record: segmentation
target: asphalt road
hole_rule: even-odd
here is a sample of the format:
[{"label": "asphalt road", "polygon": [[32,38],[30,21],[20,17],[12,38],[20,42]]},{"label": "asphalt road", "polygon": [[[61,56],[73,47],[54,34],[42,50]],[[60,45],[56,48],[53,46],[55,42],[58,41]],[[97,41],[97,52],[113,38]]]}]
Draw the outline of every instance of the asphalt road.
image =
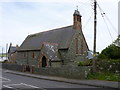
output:
[{"label": "asphalt road", "polygon": [[24,89],[28,89],[28,90],[33,89],[37,90],[35,89],[46,90],[50,88],[70,88],[68,89],[73,88],[96,88],[98,87],[89,86],[81,85],[73,84],[62,82],[53,81],[40,79],[28,77],[26,76],[17,75],[8,73],[4,71],[2,71],[2,77],[0,77],[1,80],[2,78],[2,88],[9,88],[9,90],[12,89],[19,90]]}]

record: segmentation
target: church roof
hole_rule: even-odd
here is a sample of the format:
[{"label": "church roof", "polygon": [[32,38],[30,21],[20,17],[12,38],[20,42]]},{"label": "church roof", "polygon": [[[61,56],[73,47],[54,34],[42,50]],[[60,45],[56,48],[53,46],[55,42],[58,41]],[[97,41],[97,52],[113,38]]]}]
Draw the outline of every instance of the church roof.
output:
[{"label": "church roof", "polygon": [[12,53],[16,52],[17,48],[14,46],[10,46],[8,52],[8,53]]},{"label": "church roof", "polygon": [[34,50],[40,50],[44,42],[45,43],[53,43],[58,44],[58,49],[68,49],[69,47],[70,41],[71,43],[72,38],[75,33],[76,30],[74,30],[72,25],[70,26],[65,27],[52,30],[47,31],[34,34],[28,35],[27,37],[21,45],[19,49],[17,50],[19,51]]},{"label": "church roof", "polygon": [[78,10],[75,10],[74,14],[72,15],[77,15],[81,16]]},{"label": "church roof", "polygon": [[47,57],[52,61],[56,61],[54,60],[60,61],[61,60],[60,57],[58,50],[58,44],[54,43],[43,43],[42,48],[41,46],[41,51],[43,54],[47,54]]}]

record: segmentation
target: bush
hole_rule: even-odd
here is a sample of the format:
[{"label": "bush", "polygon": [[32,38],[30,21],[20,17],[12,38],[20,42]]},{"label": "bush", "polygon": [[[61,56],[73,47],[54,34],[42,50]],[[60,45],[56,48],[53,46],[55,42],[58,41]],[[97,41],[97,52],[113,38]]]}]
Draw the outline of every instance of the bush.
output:
[{"label": "bush", "polygon": [[92,60],[88,60],[84,61],[79,61],[78,66],[91,66],[92,64]]},{"label": "bush", "polygon": [[80,61],[78,64],[78,66],[84,66],[84,62]]},{"label": "bush", "polygon": [[120,51],[120,47],[117,46],[113,44],[111,44],[111,45],[105,48],[98,57],[98,58],[107,59],[107,58],[110,59],[120,59],[120,54],[119,56]]},{"label": "bush", "polygon": [[120,81],[120,79],[119,74],[113,73],[102,73],[98,72],[100,73],[92,73],[88,74],[88,79],[94,79],[101,80],[114,81]]},{"label": "bush", "polygon": [[101,60],[100,58],[99,61],[98,59],[96,63],[97,71],[103,72],[107,72],[118,73],[120,72],[120,59],[103,59]]},{"label": "bush", "polygon": [[8,60],[5,60],[1,63],[8,63]]}]

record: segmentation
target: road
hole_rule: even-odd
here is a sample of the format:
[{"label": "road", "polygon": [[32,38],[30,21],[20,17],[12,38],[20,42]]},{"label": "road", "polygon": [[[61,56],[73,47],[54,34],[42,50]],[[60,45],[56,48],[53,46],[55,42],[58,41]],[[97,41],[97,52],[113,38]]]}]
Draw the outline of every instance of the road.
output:
[{"label": "road", "polygon": [[6,70],[2,71],[2,77],[0,77],[1,80],[2,78],[2,88],[7,88],[16,90],[17,89],[21,90],[22,89],[29,89],[27,90],[34,89],[47,90],[49,88],[95,88],[97,87],[89,86],[81,85],[73,84],[62,82],[53,81],[40,79],[30,77],[18,75],[12,74],[6,72],[4,71]]}]

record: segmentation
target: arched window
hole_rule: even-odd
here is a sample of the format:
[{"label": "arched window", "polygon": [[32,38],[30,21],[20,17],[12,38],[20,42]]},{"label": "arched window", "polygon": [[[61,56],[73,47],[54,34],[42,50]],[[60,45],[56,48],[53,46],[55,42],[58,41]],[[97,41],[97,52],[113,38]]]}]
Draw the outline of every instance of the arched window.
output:
[{"label": "arched window", "polygon": [[83,39],[81,39],[81,54],[83,54]]},{"label": "arched window", "polygon": [[34,51],[32,54],[32,58],[36,57],[35,56]]},{"label": "arched window", "polygon": [[77,21],[80,21],[80,16],[77,16]]},{"label": "arched window", "polygon": [[77,55],[78,53],[78,39],[76,37],[75,41],[76,53]]}]

